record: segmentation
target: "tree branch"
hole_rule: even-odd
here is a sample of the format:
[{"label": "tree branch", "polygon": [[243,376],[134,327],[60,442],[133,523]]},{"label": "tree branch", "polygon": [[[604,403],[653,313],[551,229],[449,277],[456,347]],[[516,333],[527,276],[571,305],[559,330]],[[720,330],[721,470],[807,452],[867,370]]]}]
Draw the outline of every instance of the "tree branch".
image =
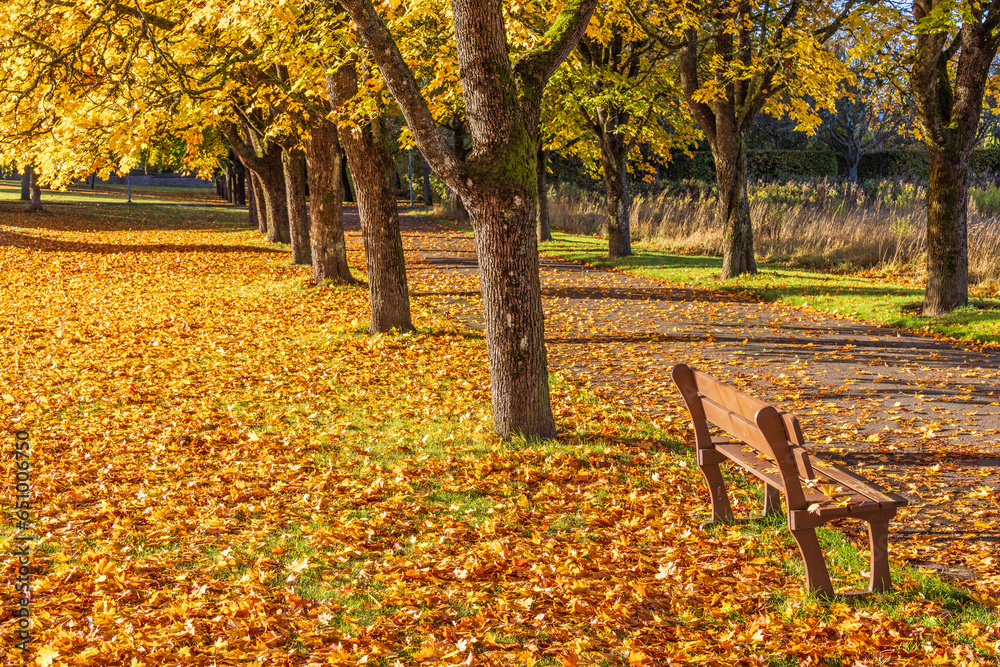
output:
[{"label": "tree branch", "polygon": [[418,146],[432,168],[450,187],[461,195],[465,194],[467,188],[461,183],[459,162],[449,148],[431,113],[410,69],[404,60],[394,40],[369,0],[325,0],[325,4],[335,10],[339,7],[343,7],[355,25],[362,42],[368,48],[393,96],[397,101]]}]

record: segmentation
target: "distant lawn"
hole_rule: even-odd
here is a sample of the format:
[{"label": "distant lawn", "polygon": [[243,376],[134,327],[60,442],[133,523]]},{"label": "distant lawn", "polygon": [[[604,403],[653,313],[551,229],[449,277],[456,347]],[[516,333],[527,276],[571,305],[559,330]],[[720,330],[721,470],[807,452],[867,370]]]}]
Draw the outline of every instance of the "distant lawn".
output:
[{"label": "distant lawn", "polygon": [[614,261],[607,258],[607,239],[555,232],[553,241],[541,244],[540,250],[544,254],[600,267],[621,270],[685,285],[717,290],[798,307],[808,307],[839,316],[988,344],[1000,343],[1000,299],[974,294],[970,306],[936,318],[917,315],[924,292],[922,281],[878,271],[839,274],[758,260],[759,273],[723,282],[719,280],[722,258],[676,254],[634,243],[632,257]]},{"label": "distant lawn", "polygon": [[[133,185],[132,190],[132,203],[149,204],[199,204],[215,206],[228,205],[225,201],[218,198],[214,189],[207,188],[146,186]],[[93,190],[87,185],[80,184],[72,187],[67,191],[42,189],[42,204],[121,204],[127,202],[127,185],[98,184]],[[0,180],[0,201],[16,201],[20,199],[20,180]]]}]

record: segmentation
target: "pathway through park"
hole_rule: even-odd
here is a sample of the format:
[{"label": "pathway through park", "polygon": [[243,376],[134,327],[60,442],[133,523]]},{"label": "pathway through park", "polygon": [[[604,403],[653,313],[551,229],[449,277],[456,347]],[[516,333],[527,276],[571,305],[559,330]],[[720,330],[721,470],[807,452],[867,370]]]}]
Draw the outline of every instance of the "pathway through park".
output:
[{"label": "pathway through park", "polygon": [[[798,414],[811,448],[910,498],[911,503],[893,524],[893,544],[907,559],[958,578],[998,572],[1000,544],[998,501],[1000,482],[1000,353],[772,303],[766,303],[544,257],[541,269],[550,370],[584,382],[606,399],[663,419],[687,419],[668,374],[674,363],[687,362]],[[476,330],[484,326],[473,237],[417,216],[402,215],[411,295]],[[356,213],[347,211],[349,226],[356,229]]]}]

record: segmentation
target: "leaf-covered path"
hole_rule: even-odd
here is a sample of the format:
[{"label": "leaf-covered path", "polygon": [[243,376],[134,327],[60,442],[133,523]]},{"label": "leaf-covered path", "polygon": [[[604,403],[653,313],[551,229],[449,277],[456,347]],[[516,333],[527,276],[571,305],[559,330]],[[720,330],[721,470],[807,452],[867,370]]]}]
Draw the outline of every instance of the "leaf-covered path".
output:
[{"label": "leaf-covered path", "polygon": [[[608,399],[653,414],[664,412],[671,418],[685,419],[668,373],[672,365],[684,360],[798,414],[811,447],[908,497],[911,503],[893,524],[895,556],[960,578],[998,573],[1000,458],[1000,353],[777,304],[743,300],[728,294],[677,286],[622,272],[606,271],[543,256],[542,275],[548,353],[552,370],[584,381]],[[471,328],[483,327],[473,238],[415,216],[402,217],[410,256],[410,289]]]}]

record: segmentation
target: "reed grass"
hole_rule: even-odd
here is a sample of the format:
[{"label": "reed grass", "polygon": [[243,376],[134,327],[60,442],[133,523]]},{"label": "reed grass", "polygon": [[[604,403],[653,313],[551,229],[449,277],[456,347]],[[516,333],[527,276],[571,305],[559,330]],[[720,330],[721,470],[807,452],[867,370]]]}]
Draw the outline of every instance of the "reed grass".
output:
[{"label": "reed grass", "polygon": [[[858,184],[823,180],[802,182],[756,183],[750,186],[750,203],[756,253],[764,259],[840,271],[876,268],[902,274],[920,275],[923,271],[926,242],[926,186],[918,183],[881,181]],[[714,188],[695,183],[686,183],[658,193],[635,196],[629,220],[634,241],[656,248],[683,254],[721,255],[722,229],[716,221],[716,195]],[[969,246],[970,280],[975,283],[996,283],[1000,278],[1000,188],[983,182],[971,188],[969,207]],[[550,223],[554,229],[580,234],[603,235],[606,218],[603,195],[560,186],[549,191]]]}]

